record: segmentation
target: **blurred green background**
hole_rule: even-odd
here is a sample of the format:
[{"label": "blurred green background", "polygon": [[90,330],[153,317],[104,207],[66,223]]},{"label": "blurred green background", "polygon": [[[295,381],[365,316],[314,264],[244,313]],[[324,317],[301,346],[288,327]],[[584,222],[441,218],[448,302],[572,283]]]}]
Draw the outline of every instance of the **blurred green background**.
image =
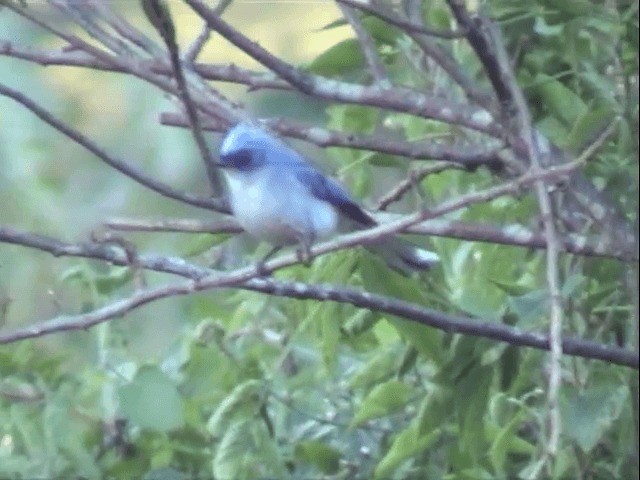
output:
[{"label": "blurred green background", "polygon": [[[549,408],[545,396],[550,364],[546,352],[430,328],[386,314],[341,303],[296,300],[231,289],[154,302],[86,332],[69,332],[0,347],[0,475],[18,478],[51,477],[181,479],[190,476],[226,478],[355,478],[437,478],[458,479],[527,478],[544,466]],[[566,149],[587,143],[603,122],[617,121],[615,133],[582,172],[637,226],[638,37],[637,2],[491,0],[483,3],[500,25],[538,129]],[[85,241],[102,222],[115,217],[211,219],[214,214],[165,199],[117,173],[10,100],[0,96],[0,223],[74,242]],[[276,272],[276,278],[351,286],[452,314],[464,314],[528,331],[548,330],[548,295],[544,251],[513,246],[420,236],[413,239],[436,250],[443,260],[441,267],[411,279],[400,276],[358,248],[316,258],[310,268],[298,266]],[[140,81],[120,75],[75,68],[43,67],[0,56],[0,81],[21,91],[120,158],[179,189],[206,196],[209,187],[189,130],[160,126],[159,113],[179,110],[178,103]],[[560,452],[545,474],[560,479],[637,478],[637,370],[566,355],[560,365],[563,382],[559,399],[563,428]],[[58,315],[92,310],[133,292],[130,271],[80,259],[58,258],[33,250],[0,243],[0,318],[4,332]],[[322,29],[342,16],[331,1],[235,1],[224,18],[270,51],[299,66],[323,54],[311,72],[366,82],[370,79],[356,43],[326,55],[331,46],[353,35],[349,26]],[[632,349],[635,329],[629,273],[634,269],[620,260],[561,254],[558,264],[567,334]],[[218,86],[258,116],[284,116],[339,130],[371,134],[382,123],[386,134],[455,146],[473,144],[478,138],[455,125],[354,105],[326,105],[297,96],[265,91],[246,95],[244,87]],[[457,101],[462,92],[406,36],[378,20],[366,24],[394,82]],[[306,153],[342,181],[365,203],[420,161],[346,149],[304,147]],[[142,252],[175,255],[206,264],[202,246],[223,247],[230,263],[250,261],[266,247],[241,236],[228,242],[197,234],[126,234]],[[536,198],[525,192],[458,210],[447,218],[496,227],[514,224],[541,230]],[[484,167],[473,172],[448,170],[420,181],[428,207],[504,181]],[[45,50],[63,46],[4,8],[0,10],[0,39]],[[200,60],[259,68],[215,34]],[[180,1],[169,1],[182,48],[199,34],[202,24]],[[468,74],[489,89],[484,73],[465,40],[441,43]],[[452,15],[444,1],[424,1],[424,21],[439,28],[452,28]],[[134,1],[113,2],[122,14],[161,43]],[[170,281],[167,276],[147,273],[151,286]],[[415,208],[417,199],[408,194],[407,205]],[[215,152],[220,135],[210,135]]]},{"label": "blurred green background", "polygon": [[[8,98],[0,97],[0,223],[74,242],[84,241],[104,220],[116,217],[146,218],[150,217],[211,218],[210,213],[169,200],[142,187],[112,169]],[[160,112],[177,111],[176,105],[165,95],[133,77],[72,67],[41,66],[4,56],[0,60],[0,77],[4,83],[27,94],[55,115],[97,142],[113,155],[141,168],[176,188],[202,195],[209,194],[202,165],[189,130],[159,125]],[[348,26],[323,31],[322,27],[339,18],[339,12],[332,2],[321,1],[297,2],[232,2],[224,17],[244,33],[274,53],[295,64],[310,61],[329,46],[351,35]],[[72,282],[62,280],[82,260],[58,258],[22,247],[3,244],[0,250],[0,296],[10,300],[4,320],[4,328],[13,328],[60,314],[79,312],[87,300]],[[131,336],[132,348],[142,350],[141,356],[162,356],[174,337],[170,332],[183,324],[181,314],[185,299],[170,299],[132,312],[126,320],[140,336]],[[258,92],[247,97],[244,87],[220,84],[220,90],[231,98],[248,104],[248,110],[257,115],[279,115],[310,120],[324,116],[323,105],[300,96]],[[60,46],[53,37],[8,11],[3,11],[0,20],[1,38],[38,49],[54,49]],[[214,33],[198,60],[257,68],[256,62]],[[141,251],[184,254],[191,236],[167,233],[132,235]],[[169,2],[181,45],[188,45],[201,32],[202,22],[180,2]],[[162,44],[135,1],[118,3],[120,13]],[[85,345],[86,332],[68,336],[42,340],[47,344],[67,343]],[[219,135],[208,134],[213,150],[217,149]],[[165,333],[149,335],[150,331]]]}]

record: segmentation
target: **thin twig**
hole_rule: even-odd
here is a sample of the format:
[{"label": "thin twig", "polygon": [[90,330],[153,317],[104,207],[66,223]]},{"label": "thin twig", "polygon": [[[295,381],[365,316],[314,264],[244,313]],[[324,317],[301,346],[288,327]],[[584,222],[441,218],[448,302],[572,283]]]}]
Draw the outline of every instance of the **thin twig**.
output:
[{"label": "thin twig", "polygon": [[134,166],[112,156],[87,137],[54,116],[25,95],[0,83],[0,94],[10,98],[19,103],[32,112],[42,120],[63,134],[95,155],[110,166],[144,186],[164,196],[201,208],[218,210],[225,213],[229,211],[223,203],[215,199],[201,198],[185,192],[181,192],[149,176]]},{"label": "thin twig", "polygon": [[[493,171],[500,171],[503,166],[502,160],[498,155],[500,149],[491,149],[479,144],[467,144],[460,146],[451,146],[430,141],[405,141],[386,138],[381,135],[362,135],[331,130],[315,126],[306,126],[284,119],[265,119],[260,122],[279,135],[300,139],[322,147],[344,147],[401,156],[409,159],[426,160],[441,160],[457,164],[468,170],[473,170],[481,166],[486,166]],[[187,121],[181,113],[165,112],[160,115],[160,124],[182,127],[188,127]],[[219,132],[226,132],[226,123],[209,120],[203,121],[203,128]]]},{"label": "thin twig", "polygon": [[[532,249],[546,249],[546,240],[544,235],[517,224],[501,226],[463,222],[441,218],[428,220],[407,229],[404,233],[505,245],[517,246]],[[244,232],[237,222],[231,218],[223,220],[175,219],[164,219],[154,220],[130,218],[113,218],[102,223],[105,227],[117,231],[140,232],[170,232],[224,234],[235,234]],[[569,234],[560,240],[563,252],[584,256],[612,258],[622,261],[638,261],[637,257],[630,259],[627,253],[608,250],[608,245],[598,241],[598,237],[589,237],[573,234]],[[380,218],[380,223],[385,219]]]},{"label": "thin twig", "polygon": [[211,30],[206,23],[204,23],[200,32],[196,38],[193,42],[187,49],[184,55],[184,62],[189,65],[192,65],[196,60],[198,56],[208,41],[210,37]]},{"label": "thin twig", "polygon": [[337,2],[363,11],[379,18],[392,25],[399,27],[405,31],[409,31],[444,39],[455,39],[464,37],[464,31],[451,31],[439,30],[410,22],[390,12],[374,7],[371,3],[357,0],[336,0]]},{"label": "thin twig", "polygon": [[398,201],[415,185],[429,175],[439,173],[454,168],[459,168],[461,166],[447,162],[440,162],[435,164],[421,167],[411,171],[410,170],[409,177],[399,183],[380,198],[378,199],[374,208],[377,210],[385,210],[393,203]]},{"label": "thin twig", "polygon": [[106,228],[119,231],[140,232],[171,232],[194,233],[206,233],[217,234],[240,233],[244,231],[236,221],[232,219],[224,220],[215,220],[207,221],[192,219],[165,219],[157,220],[122,218],[116,218],[105,221],[103,224]]},{"label": "thin twig", "polygon": [[190,128],[202,159],[204,163],[210,185],[214,194],[220,196],[223,191],[219,172],[205,141],[197,109],[191,97],[180,58],[179,47],[176,38],[175,27],[167,6],[160,0],[142,0],[148,17],[163,39],[167,47],[178,89],[179,96],[185,109]]},{"label": "thin twig", "polygon": [[357,37],[372,75],[376,83],[383,88],[391,87],[391,83],[387,74],[386,69],[378,54],[374,40],[364,27],[354,9],[338,2],[340,8],[345,18],[351,26]]},{"label": "thin twig", "polygon": [[[558,265],[560,247],[549,193],[545,181],[541,179],[534,183],[537,198],[544,228],[547,246],[546,259],[547,284],[550,296],[550,314],[549,337],[550,347],[548,391],[547,395],[549,407],[549,429],[546,450],[551,461],[555,461],[561,432],[561,422],[560,407],[558,402],[561,383],[562,337],[563,312]],[[509,95],[513,100],[518,122],[518,135],[525,142],[532,172],[539,172],[543,169],[541,158],[544,154],[549,155],[549,152],[541,152],[532,126],[530,114],[525,98],[517,82],[501,37],[496,28],[487,21],[487,28],[496,50],[496,58],[501,70],[501,76],[509,91]],[[550,463],[547,471],[553,470]]]},{"label": "thin twig", "polygon": [[[137,291],[128,298],[114,302],[88,313],[77,315],[64,315],[11,332],[0,335],[0,345],[63,331],[84,330],[114,318],[121,317],[141,306],[154,301],[179,295],[185,295],[200,291],[230,287],[252,290],[272,295],[303,299],[328,300],[351,304],[358,307],[387,313],[451,333],[458,333],[488,338],[520,346],[525,346],[545,350],[549,349],[549,340],[545,335],[524,331],[496,322],[486,322],[476,318],[455,316],[425,308],[419,305],[343,286],[309,285],[303,283],[279,281],[271,278],[255,278],[256,269],[249,267],[222,274],[215,273],[193,280]],[[639,360],[635,352],[614,346],[607,346],[590,341],[567,337],[562,343],[567,354],[602,360],[637,369]],[[145,258],[140,256],[141,265]]]}]

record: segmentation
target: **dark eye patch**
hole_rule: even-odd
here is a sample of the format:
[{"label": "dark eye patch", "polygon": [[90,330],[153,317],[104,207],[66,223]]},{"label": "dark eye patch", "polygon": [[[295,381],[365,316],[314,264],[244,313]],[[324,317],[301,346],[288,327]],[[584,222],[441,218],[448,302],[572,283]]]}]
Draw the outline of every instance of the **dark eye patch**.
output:
[{"label": "dark eye patch", "polygon": [[223,161],[230,167],[240,169],[245,169],[251,166],[252,160],[252,154],[249,150],[245,149],[241,149],[234,152],[230,154],[225,155]]}]

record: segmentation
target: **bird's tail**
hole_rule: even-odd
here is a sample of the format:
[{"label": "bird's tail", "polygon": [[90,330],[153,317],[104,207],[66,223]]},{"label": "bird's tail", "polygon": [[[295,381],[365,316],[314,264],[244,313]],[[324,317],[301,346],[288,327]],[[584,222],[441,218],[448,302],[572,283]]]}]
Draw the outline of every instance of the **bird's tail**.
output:
[{"label": "bird's tail", "polygon": [[399,272],[407,275],[415,271],[424,271],[433,267],[439,263],[440,259],[436,253],[429,251],[401,238],[394,237],[378,243],[372,244],[365,246],[368,250],[382,257],[389,266]]}]

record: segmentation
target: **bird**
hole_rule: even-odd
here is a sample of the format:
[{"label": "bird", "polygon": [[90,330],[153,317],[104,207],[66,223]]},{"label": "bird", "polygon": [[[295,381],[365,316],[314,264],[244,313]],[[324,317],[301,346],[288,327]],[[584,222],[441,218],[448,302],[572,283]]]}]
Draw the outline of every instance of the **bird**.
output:
[{"label": "bird", "polygon": [[[269,243],[273,248],[260,262],[259,267],[279,249],[286,246],[299,245],[298,256],[306,265],[310,262],[312,246],[316,240],[329,237],[339,229],[364,229],[376,226],[378,222],[354,200],[344,187],[322,173],[295,150],[277,137],[254,123],[247,121],[241,121],[227,131],[220,144],[218,165],[226,181],[228,198],[232,213],[242,228],[256,239]],[[365,247],[382,256],[390,267],[406,274],[412,271],[429,269],[440,261],[436,253],[426,250],[398,237],[391,237]]]}]

